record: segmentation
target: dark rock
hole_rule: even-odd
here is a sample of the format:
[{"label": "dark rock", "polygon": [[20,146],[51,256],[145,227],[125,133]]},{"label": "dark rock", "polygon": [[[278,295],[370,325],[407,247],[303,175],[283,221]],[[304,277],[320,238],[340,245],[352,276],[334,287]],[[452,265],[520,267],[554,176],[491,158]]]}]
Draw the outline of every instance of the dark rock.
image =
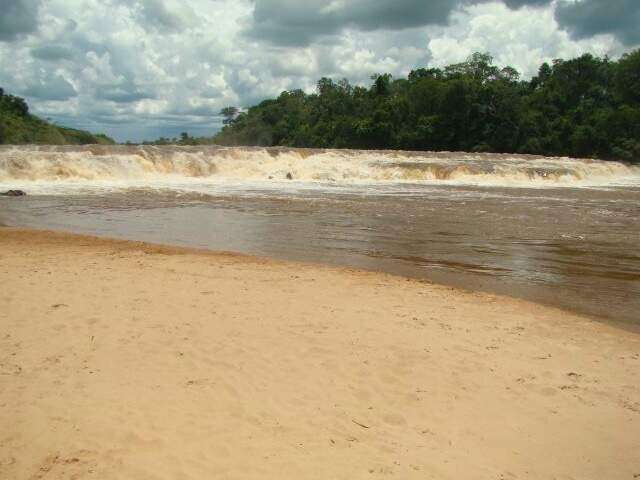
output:
[{"label": "dark rock", "polygon": [[291,172],[288,172],[286,176],[286,177],[288,180],[292,180],[293,178],[293,174],[292,176]]},{"label": "dark rock", "polygon": [[25,196],[26,194],[27,193],[21,190],[9,190],[5,192],[0,192],[0,196],[5,196],[14,197]]}]

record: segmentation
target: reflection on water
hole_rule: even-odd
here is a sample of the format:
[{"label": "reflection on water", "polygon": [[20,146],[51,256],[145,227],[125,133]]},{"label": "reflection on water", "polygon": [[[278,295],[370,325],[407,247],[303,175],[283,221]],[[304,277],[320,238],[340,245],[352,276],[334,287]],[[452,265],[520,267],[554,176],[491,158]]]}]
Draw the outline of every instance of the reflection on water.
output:
[{"label": "reflection on water", "polygon": [[280,258],[351,266],[412,276],[463,287],[513,295],[628,324],[640,325],[640,188],[634,186],[593,189],[552,188],[540,189],[408,184],[383,188],[326,186],[313,188],[292,184],[287,188],[262,189],[258,186],[207,192],[207,185],[188,191],[143,189],[72,195],[38,195],[17,199],[0,198],[0,223],[57,229],[163,243],[243,252]]}]

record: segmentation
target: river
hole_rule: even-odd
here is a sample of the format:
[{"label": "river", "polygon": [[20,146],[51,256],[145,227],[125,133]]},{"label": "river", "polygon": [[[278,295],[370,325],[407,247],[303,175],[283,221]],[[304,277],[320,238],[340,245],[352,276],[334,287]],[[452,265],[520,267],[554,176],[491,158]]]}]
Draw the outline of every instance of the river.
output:
[{"label": "river", "polygon": [[564,308],[635,329],[640,327],[640,167],[605,161],[490,154],[203,147],[103,146],[1,146],[0,151],[0,190],[24,189],[29,195],[19,198],[0,197],[0,222],[6,225],[54,229],[128,239],[254,254],[289,260],[306,261],[384,271],[469,289],[505,294]]}]

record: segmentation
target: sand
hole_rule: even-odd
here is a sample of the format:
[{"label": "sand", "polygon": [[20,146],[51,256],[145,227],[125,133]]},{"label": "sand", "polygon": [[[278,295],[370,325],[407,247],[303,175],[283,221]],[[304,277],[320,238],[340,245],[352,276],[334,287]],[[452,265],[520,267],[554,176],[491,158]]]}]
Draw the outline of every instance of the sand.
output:
[{"label": "sand", "polygon": [[463,291],[388,275],[47,232],[0,228],[0,479],[330,479],[640,479],[640,335],[556,309],[507,298]]}]

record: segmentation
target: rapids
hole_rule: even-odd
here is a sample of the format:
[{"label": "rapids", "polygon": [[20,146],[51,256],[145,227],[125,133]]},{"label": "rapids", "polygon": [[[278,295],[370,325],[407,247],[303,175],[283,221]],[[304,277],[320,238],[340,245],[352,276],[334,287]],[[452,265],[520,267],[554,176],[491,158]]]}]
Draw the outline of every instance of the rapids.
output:
[{"label": "rapids", "polygon": [[321,150],[277,148],[231,148],[212,146],[192,147],[120,146],[0,146],[0,185],[34,185],[51,182],[81,183],[85,182],[153,186],[171,183],[203,183],[282,180],[290,173],[294,181],[344,185],[373,183],[399,183],[469,185],[493,187],[583,187],[640,184],[640,167],[614,162],[581,159],[553,158],[522,155],[380,151]]}]

